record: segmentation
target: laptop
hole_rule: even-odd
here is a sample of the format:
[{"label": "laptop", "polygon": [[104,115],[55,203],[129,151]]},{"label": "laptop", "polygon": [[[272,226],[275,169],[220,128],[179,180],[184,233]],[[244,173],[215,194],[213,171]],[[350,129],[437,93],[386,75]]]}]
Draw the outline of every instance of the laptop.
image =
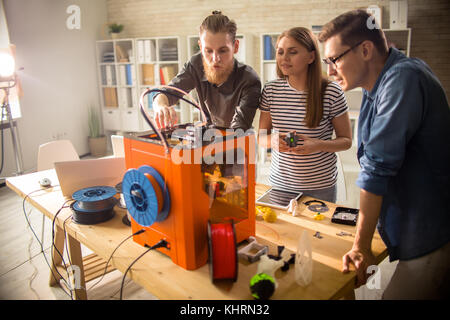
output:
[{"label": "laptop", "polygon": [[109,186],[113,187],[120,182],[121,182],[126,171],[125,158],[121,157],[115,157],[111,158],[107,158],[69,161],[55,162],[54,164],[62,192],[65,197],[71,198],[73,193],[81,189],[97,186]]}]

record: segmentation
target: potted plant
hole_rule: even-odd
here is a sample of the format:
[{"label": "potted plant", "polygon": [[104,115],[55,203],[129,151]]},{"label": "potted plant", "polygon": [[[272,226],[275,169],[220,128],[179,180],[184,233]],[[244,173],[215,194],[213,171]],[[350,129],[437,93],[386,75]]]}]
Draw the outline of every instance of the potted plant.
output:
[{"label": "potted plant", "polygon": [[100,123],[100,119],[97,108],[93,106],[90,106],[88,112],[89,135],[88,140],[90,152],[91,156],[101,157],[106,155],[106,137],[101,131]]},{"label": "potted plant", "polygon": [[112,40],[118,38],[119,33],[123,31],[124,26],[121,24],[119,24],[113,23],[108,25]]}]

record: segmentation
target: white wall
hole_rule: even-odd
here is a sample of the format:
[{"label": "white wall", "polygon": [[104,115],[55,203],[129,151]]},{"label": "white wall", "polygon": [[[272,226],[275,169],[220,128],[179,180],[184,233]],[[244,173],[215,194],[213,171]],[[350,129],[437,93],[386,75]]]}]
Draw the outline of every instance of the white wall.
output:
[{"label": "white wall", "polygon": [[[95,56],[95,41],[101,38],[103,28],[107,20],[106,0],[4,0],[4,8],[9,31],[10,42],[16,45],[16,66],[25,68],[20,74],[24,95],[21,99],[22,118],[18,120],[25,172],[36,170],[37,151],[40,144],[57,139],[70,139],[80,155],[88,153],[87,135],[88,137],[87,110],[89,103],[99,105]],[[5,167],[1,176],[8,176],[15,172],[14,159],[12,155],[11,138],[7,129],[5,137]],[[65,11],[70,4],[80,6],[81,29],[70,30],[65,26],[70,14]]]}]

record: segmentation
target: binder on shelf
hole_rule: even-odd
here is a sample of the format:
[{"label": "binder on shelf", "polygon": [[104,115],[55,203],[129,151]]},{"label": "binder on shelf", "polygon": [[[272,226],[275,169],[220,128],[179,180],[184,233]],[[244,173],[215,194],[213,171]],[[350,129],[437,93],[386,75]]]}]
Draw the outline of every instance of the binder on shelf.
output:
[{"label": "binder on shelf", "polygon": [[124,66],[126,70],[126,85],[133,85],[134,81],[133,74],[134,69],[131,64],[128,64]]},{"label": "binder on shelf", "polygon": [[130,106],[131,102],[131,89],[125,88],[120,88],[119,102],[119,106],[122,108],[127,108]]},{"label": "binder on shelf", "polygon": [[102,77],[101,84],[103,85],[107,85],[106,69],[106,67],[107,66],[103,65],[101,67],[101,79]]},{"label": "binder on shelf", "polygon": [[127,77],[126,66],[124,65],[119,65],[119,84],[122,85],[127,85]]},{"label": "binder on shelf", "polygon": [[142,73],[142,84],[147,85],[153,85],[155,84],[154,65],[152,64],[143,64],[141,65]]},{"label": "binder on shelf", "polygon": [[116,88],[103,88],[104,96],[104,103],[106,107],[118,107],[117,93]]},{"label": "binder on shelf", "polygon": [[144,62],[146,63],[150,63],[152,61],[151,52],[151,40],[144,40]]},{"label": "binder on shelf", "polygon": [[106,65],[105,67],[106,81],[106,85],[111,86],[109,85],[113,85],[112,68],[112,66],[110,65]]},{"label": "binder on shelf", "polygon": [[132,103],[130,107],[133,107],[138,105],[137,101],[136,92],[136,88],[132,87],[134,88],[131,88],[131,103]]},{"label": "binder on shelf", "polygon": [[152,92],[147,95],[148,99],[148,104],[147,106],[149,110],[153,110],[152,103],[153,105],[153,100],[154,96],[158,93],[154,92]]},{"label": "binder on shelf", "polygon": [[264,60],[273,60],[274,58],[273,52],[272,37],[269,35],[264,35]]},{"label": "binder on shelf", "polygon": [[144,49],[144,40],[138,40],[137,43],[137,59],[138,63],[144,63],[145,56]]}]

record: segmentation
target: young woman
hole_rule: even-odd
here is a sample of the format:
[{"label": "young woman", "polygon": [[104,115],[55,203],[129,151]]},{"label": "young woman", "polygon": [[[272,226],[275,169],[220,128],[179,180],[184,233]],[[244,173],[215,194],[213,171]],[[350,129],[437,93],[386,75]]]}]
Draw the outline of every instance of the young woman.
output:
[{"label": "young woman", "polygon": [[[297,27],[283,32],[278,38],[276,48],[277,74],[279,78],[266,84],[263,90],[260,103],[261,116],[259,125],[260,137],[274,129],[276,134],[272,134],[272,158],[269,181],[273,187],[279,189],[301,191],[306,195],[332,202],[336,202],[337,160],[335,152],[348,149],[351,145],[351,131],[346,100],[342,90],[339,85],[324,78],[322,74],[320,54],[315,36],[307,28]],[[290,132],[295,132],[299,140],[297,146],[290,148],[283,138]],[[335,130],[335,139],[331,138]]]}]

